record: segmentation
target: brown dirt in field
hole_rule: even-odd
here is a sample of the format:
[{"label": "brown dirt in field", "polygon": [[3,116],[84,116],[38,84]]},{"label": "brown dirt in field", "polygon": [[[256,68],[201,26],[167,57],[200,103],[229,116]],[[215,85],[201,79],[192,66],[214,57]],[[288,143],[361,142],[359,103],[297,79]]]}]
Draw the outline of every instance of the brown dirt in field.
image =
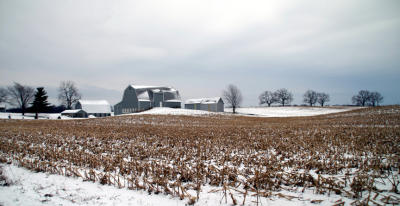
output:
[{"label": "brown dirt in field", "polygon": [[201,116],[138,115],[78,120],[0,120],[0,158],[5,161],[12,161],[37,172],[43,171],[71,176],[80,176],[84,179],[134,189],[144,189],[150,192],[159,192],[191,198],[184,190],[200,190],[201,186],[206,184],[236,189],[243,192],[247,191],[266,196],[272,191],[278,191],[288,187],[301,187],[314,188],[319,194],[332,193],[354,196],[352,198],[361,199],[363,191],[376,191],[375,180],[379,178],[398,177],[400,157],[400,106],[386,106],[312,117],[272,118],[249,117],[221,115]]}]

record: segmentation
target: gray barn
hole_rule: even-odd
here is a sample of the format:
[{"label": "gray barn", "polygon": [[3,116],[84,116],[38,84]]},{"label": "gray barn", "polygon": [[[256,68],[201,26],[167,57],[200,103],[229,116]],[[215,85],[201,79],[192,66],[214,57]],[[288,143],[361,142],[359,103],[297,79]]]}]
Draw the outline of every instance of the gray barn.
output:
[{"label": "gray barn", "polygon": [[215,98],[210,98],[192,99],[188,99],[185,104],[185,109],[204,110],[204,111],[217,112],[224,112],[224,103],[221,97],[213,97]]},{"label": "gray barn", "polygon": [[145,110],[149,109],[153,107],[162,107],[181,108],[181,99],[178,91],[170,87],[156,86],[147,86],[133,85],[129,85],[125,90],[123,96],[122,101],[114,106],[114,113],[115,115],[131,113]]}]

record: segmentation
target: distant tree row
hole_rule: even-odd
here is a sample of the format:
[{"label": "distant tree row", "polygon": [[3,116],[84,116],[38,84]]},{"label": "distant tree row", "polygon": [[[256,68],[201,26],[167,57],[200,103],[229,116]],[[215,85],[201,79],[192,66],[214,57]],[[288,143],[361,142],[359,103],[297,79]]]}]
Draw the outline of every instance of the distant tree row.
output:
[{"label": "distant tree row", "polygon": [[283,89],[279,89],[274,92],[268,91],[264,91],[259,97],[259,105],[266,104],[269,106],[271,106],[271,104],[278,103],[282,105],[283,106],[290,104],[293,100],[293,94],[285,88],[281,88]]},{"label": "distant tree row", "polygon": [[[28,108],[31,111],[35,112],[35,118],[38,118],[38,113],[48,112],[51,107],[50,103],[47,101],[48,97],[44,87],[37,87],[36,90],[32,87],[15,82],[14,84],[5,88],[0,88],[0,103],[8,103],[15,106],[18,106],[24,116]],[[62,81],[59,87],[58,92],[59,92],[58,97],[59,101],[68,109],[72,109],[72,104],[78,101],[82,97],[75,85],[72,81]]]},{"label": "distant tree row", "polygon": [[[266,104],[270,106],[275,103],[279,103],[283,106],[290,104],[293,100],[293,95],[291,92],[284,88],[283,88],[274,92],[268,91],[264,91],[259,97],[259,104],[261,105]],[[324,93],[320,93],[312,90],[309,90],[304,94],[303,98],[304,96],[303,102],[309,104],[310,106],[314,106],[317,102],[322,106],[324,106],[326,102],[329,102],[330,100],[329,94]]]},{"label": "distant tree row", "polygon": [[330,101],[330,97],[329,94],[321,92],[317,92],[312,90],[308,90],[303,96],[303,102],[309,104],[309,106],[312,106],[318,103],[323,107],[325,104],[325,103]]},{"label": "distant tree row", "polygon": [[[269,91],[265,91],[259,95],[259,105],[267,104],[269,107],[273,104],[277,103],[283,106],[290,104],[293,100],[293,94],[285,88],[283,88],[275,91],[276,92]],[[383,96],[378,92],[371,92],[367,90],[361,90],[358,94],[353,96],[352,99],[353,104],[361,106],[379,106],[379,104],[383,102]],[[236,113],[236,108],[240,106],[243,98],[241,93],[237,86],[230,84],[227,89],[223,91],[223,97],[225,101],[229,106],[233,108],[233,113]],[[317,92],[313,90],[307,90],[303,96],[303,102],[310,106],[314,106],[318,103],[322,108],[326,103],[330,101],[330,95],[326,93],[322,92]]]},{"label": "distant tree row", "polygon": [[352,97],[352,100],[353,104],[360,106],[379,106],[379,104],[383,102],[383,96],[378,92],[371,92],[367,90],[360,90],[357,94]]}]

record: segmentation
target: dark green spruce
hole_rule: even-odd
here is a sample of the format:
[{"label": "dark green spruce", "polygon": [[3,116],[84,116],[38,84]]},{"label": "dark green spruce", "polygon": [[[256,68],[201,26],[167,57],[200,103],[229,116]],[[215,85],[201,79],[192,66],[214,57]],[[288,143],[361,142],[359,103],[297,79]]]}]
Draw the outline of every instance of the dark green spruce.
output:
[{"label": "dark green spruce", "polygon": [[47,93],[44,89],[43,87],[38,87],[34,96],[34,100],[32,104],[32,109],[34,110],[35,114],[35,119],[38,119],[38,113],[40,113],[47,112],[49,108],[50,103],[48,103],[47,98],[48,98]]}]

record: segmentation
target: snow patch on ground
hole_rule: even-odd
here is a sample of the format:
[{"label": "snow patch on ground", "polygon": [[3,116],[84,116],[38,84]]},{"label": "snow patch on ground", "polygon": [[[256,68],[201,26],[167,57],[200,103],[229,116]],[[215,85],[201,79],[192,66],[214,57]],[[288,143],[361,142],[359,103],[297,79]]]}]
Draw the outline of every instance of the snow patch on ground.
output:
[{"label": "snow patch on ground", "polygon": [[159,115],[182,115],[195,116],[210,115],[223,114],[221,113],[211,112],[200,110],[182,109],[175,108],[157,107],[158,108],[153,108],[149,110],[138,113],[134,113],[134,115],[150,114]]},{"label": "snow patch on ground", "polygon": [[[308,116],[312,116],[326,114],[342,112],[358,109],[359,107],[311,107],[249,107],[247,108],[237,108],[237,114],[245,116],[268,117],[287,117]],[[184,109],[166,108],[161,108],[157,107],[140,113],[128,114],[129,115],[140,115],[144,114],[163,115],[186,115],[193,116],[216,115],[232,115],[232,108],[225,108],[225,112],[211,112],[199,110]]]},{"label": "snow patch on ground", "polygon": [[[307,116],[311,116],[334,113],[343,112],[361,108],[359,107],[294,107],[250,107],[246,108],[237,108],[237,114],[245,116],[268,117],[288,117]],[[225,112],[211,112],[200,110],[196,110],[176,108],[157,107],[149,110],[137,113],[125,114],[126,115],[141,115],[145,114],[156,115],[175,115],[198,116],[223,115],[232,115],[232,108],[225,108]],[[8,119],[10,114],[11,119],[34,119],[35,114],[31,113],[26,113],[24,117],[19,113],[0,113],[0,119]],[[65,116],[63,116],[59,113],[39,113],[39,119],[57,119],[60,115],[62,119],[79,119],[77,118],[72,118]]]},{"label": "snow patch on ground", "polygon": [[0,164],[3,168],[3,175],[7,177],[13,183],[9,186],[0,186],[0,205],[52,205],[141,205],[145,206],[158,205],[174,206],[179,205],[185,205],[186,201],[182,201],[178,198],[174,198],[164,195],[150,195],[145,191],[136,191],[125,189],[119,189],[113,186],[107,186],[96,183],[88,182],[84,182],[78,178],[68,178],[63,176],[43,173],[38,173],[32,172],[26,169],[17,167],[12,165]]},{"label": "snow patch on ground", "polygon": [[[342,112],[348,111],[356,109],[359,109],[359,107],[339,107],[341,108],[335,107],[293,107],[249,107],[247,108],[237,108],[236,111],[238,114],[245,115],[263,117],[287,117],[308,116],[312,116],[326,114]],[[225,108],[225,112],[232,113],[232,108]]]},{"label": "snow patch on ground", "polygon": [[[24,117],[21,113],[6,113],[0,112],[0,119],[10,119],[8,118],[15,119],[34,119],[35,115],[34,113],[25,113]],[[61,117],[61,119],[70,119],[70,118],[66,116],[62,116],[61,115],[61,113],[39,113],[39,119],[57,119],[61,116]]]},{"label": "snow patch on ground", "polygon": [[[180,200],[179,198],[168,195],[160,194],[156,195],[140,190],[129,190],[125,188],[119,189],[113,186],[103,185],[97,183],[87,182],[83,182],[81,178],[75,178],[52,174],[44,173],[37,173],[9,164],[0,164],[0,168],[3,174],[11,184],[7,186],[0,185],[0,205],[67,205],[129,205],[146,206],[159,205],[172,206],[187,205],[189,199]],[[313,194],[313,190],[305,190],[305,192],[295,191],[282,191],[277,195],[272,196],[269,198],[260,198],[261,205],[308,205],[314,200],[321,200],[320,205],[333,205],[343,198],[332,193],[330,196]],[[200,194],[200,200],[194,205],[233,205],[232,199],[228,196],[226,204],[222,189],[217,192],[210,192],[216,187],[204,186]],[[245,205],[256,205],[255,201],[257,197],[247,196]],[[241,205],[243,199],[242,195],[236,194],[237,203]],[[344,199],[345,204],[349,204],[352,200]]]}]

